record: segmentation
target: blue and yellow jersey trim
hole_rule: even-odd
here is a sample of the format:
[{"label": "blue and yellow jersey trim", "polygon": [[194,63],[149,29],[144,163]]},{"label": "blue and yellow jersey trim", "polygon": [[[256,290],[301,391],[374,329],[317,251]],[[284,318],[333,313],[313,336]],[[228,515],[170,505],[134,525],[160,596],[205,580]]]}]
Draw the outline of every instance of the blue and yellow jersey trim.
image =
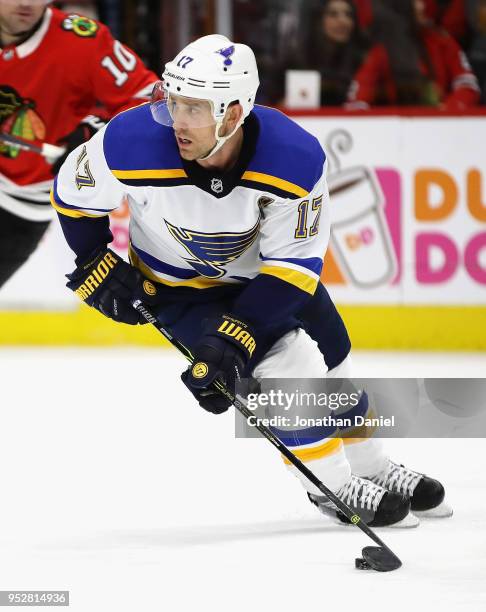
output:
[{"label": "blue and yellow jersey trim", "polygon": [[[154,186],[167,187],[193,184],[184,169],[180,168],[172,169],[141,169],[133,170],[111,169],[113,176],[118,180],[124,184],[132,186]],[[310,193],[301,187],[284,179],[264,173],[252,171],[245,171],[239,182],[241,186],[271,193],[279,197],[287,199],[295,199],[305,197]]]},{"label": "blue and yellow jersey trim", "polygon": [[71,218],[81,218],[85,217],[94,218],[98,218],[109,215],[115,208],[109,210],[101,209],[88,209],[88,210],[65,203],[59,196],[57,190],[57,176],[50,193],[50,201],[52,206],[58,213]]},{"label": "blue and yellow jersey trim", "polygon": [[301,290],[313,296],[317,288],[318,279],[302,272],[290,268],[272,265],[263,265],[260,269],[260,274],[266,274],[277,278],[296,287]]},{"label": "blue and yellow jersey trim", "polygon": [[141,169],[135,170],[111,169],[112,174],[118,180],[124,184],[132,186],[153,186],[166,187],[190,184],[188,176],[182,167],[172,169]]},{"label": "blue and yellow jersey trim", "polygon": [[290,284],[311,295],[315,294],[319,280],[323,264],[322,259],[317,257],[305,258],[273,258],[260,255],[262,262],[260,273],[270,275]]},{"label": "blue and yellow jersey trim", "polygon": [[305,197],[310,193],[308,191],[296,184],[281,178],[265,173],[246,170],[242,176],[240,182],[242,186],[269,192],[280,197],[294,199]]}]

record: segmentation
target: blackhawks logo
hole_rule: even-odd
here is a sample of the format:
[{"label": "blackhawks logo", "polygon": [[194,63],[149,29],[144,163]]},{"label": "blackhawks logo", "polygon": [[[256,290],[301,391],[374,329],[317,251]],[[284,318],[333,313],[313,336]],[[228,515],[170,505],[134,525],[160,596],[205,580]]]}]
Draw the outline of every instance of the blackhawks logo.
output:
[{"label": "blackhawks logo", "polygon": [[71,14],[62,22],[62,28],[67,31],[71,31],[78,36],[86,38],[95,36],[99,28],[97,22],[92,19],[75,14]]},{"label": "blackhawks logo", "polygon": [[[0,85],[0,133],[21,137],[26,140],[44,140],[46,131],[44,122],[35,110],[36,105],[33,100],[22,98],[15,89],[7,85]],[[0,141],[0,154],[10,158],[15,158],[20,154],[20,149],[14,145],[9,145]]]}]

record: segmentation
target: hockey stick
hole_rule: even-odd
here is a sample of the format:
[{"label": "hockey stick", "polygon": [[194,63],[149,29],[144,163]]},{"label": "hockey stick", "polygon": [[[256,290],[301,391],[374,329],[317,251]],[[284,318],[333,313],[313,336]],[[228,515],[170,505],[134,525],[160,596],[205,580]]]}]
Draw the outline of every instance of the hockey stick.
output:
[{"label": "hockey stick", "polygon": [[60,157],[65,153],[65,148],[47,143],[36,144],[34,143],[13,135],[0,132],[0,142],[8,145],[17,147],[23,150],[34,152],[44,157],[50,163],[51,163]]},{"label": "hockey stick", "polygon": [[[362,558],[356,559],[355,566],[359,569],[372,569],[382,572],[397,570],[402,564],[400,560],[393,552],[359,516],[346,504],[342,501],[329,489],[277,438],[273,434],[271,430],[257,421],[254,425],[267,440],[284,456],[332,502],[336,505],[343,514],[349,519],[351,523],[359,528],[379,546],[365,546],[362,550]],[[133,300],[132,305],[144,318],[147,322],[152,324],[167,340],[183,354],[190,363],[194,362],[194,357],[189,349],[173,336],[160,324],[158,320],[144,305],[140,300]],[[240,398],[231,393],[222,382],[217,381],[212,385],[230,400],[237,410],[247,419],[254,415]]]}]

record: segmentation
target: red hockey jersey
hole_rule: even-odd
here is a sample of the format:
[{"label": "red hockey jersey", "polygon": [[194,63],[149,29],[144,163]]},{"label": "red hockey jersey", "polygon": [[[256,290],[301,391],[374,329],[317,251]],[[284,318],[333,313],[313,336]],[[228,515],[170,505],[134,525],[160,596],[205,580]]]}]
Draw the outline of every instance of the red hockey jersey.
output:
[{"label": "red hockey jersey", "polygon": [[[111,117],[120,111],[147,100],[157,75],[146,68],[135,53],[112,37],[107,27],[96,21],[79,15],[68,14],[54,8],[47,8],[40,26],[29,39],[17,46],[8,46],[0,50],[0,132],[35,142],[55,143],[68,134],[100,103]],[[41,155],[0,142],[0,205],[25,217],[30,217],[22,204],[47,202],[52,176],[51,167]],[[31,218],[41,220],[35,213]]]}]

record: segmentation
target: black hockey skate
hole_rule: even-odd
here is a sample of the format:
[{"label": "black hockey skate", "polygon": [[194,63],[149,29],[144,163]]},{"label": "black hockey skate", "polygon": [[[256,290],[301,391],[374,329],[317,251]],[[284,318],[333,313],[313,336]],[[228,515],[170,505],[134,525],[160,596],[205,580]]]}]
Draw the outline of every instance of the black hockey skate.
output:
[{"label": "black hockey skate", "polygon": [[412,512],[417,516],[421,518],[443,518],[451,516],[453,512],[451,508],[444,502],[445,493],[443,485],[438,481],[427,476],[395,463],[388,459],[388,463],[383,471],[377,475],[367,479],[371,482],[385,488],[391,492],[400,493],[410,498]]},{"label": "black hockey skate", "polygon": [[[388,491],[384,488],[365,479],[352,475],[349,481],[337,492],[337,496],[345,503],[371,527],[418,527],[419,521],[410,511],[410,500],[402,494]],[[325,515],[329,516],[342,524],[350,524],[349,519],[326,497],[308,493],[309,500]]]}]

